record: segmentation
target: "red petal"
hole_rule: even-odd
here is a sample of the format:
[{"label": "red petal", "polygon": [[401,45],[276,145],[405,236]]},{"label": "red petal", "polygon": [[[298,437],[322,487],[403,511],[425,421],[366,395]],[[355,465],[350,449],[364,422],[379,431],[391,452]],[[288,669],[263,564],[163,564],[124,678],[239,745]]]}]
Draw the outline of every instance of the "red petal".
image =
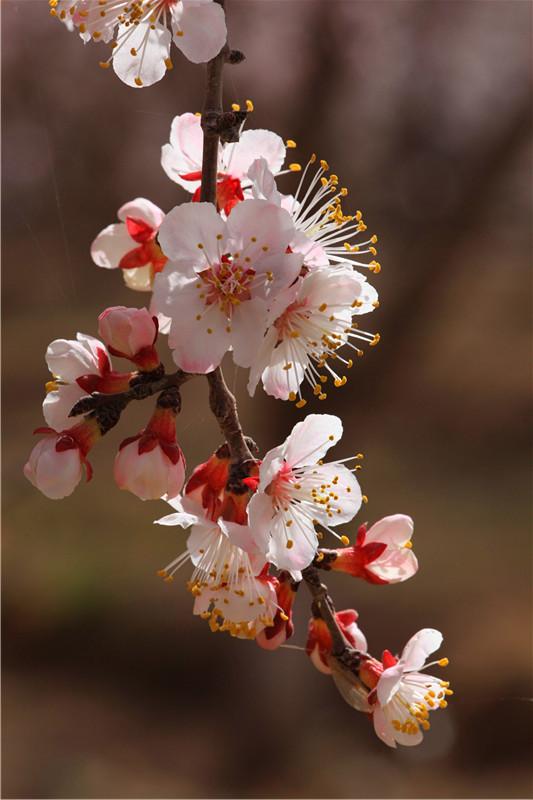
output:
[{"label": "red petal", "polygon": [[367,545],[363,547],[365,557],[365,561],[367,564],[375,560],[386,550],[387,546],[385,543],[375,542]]},{"label": "red petal", "polygon": [[133,239],[138,243],[145,243],[155,237],[156,230],[145,221],[139,218],[127,217],[126,222],[128,232]]},{"label": "red petal", "polygon": [[201,180],[202,175],[201,171],[195,171],[197,172],[193,172],[185,174],[180,175],[179,177],[184,180],[192,181]]},{"label": "red petal", "polygon": [[143,246],[140,246],[130,251],[123,256],[118,265],[120,269],[133,269],[145,266],[150,262],[150,258]]},{"label": "red petal", "polygon": [[382,657],[382,662],[384,669],[387,669],[394,666],[398,663],[396,658],[387,650],[384,650]]}]

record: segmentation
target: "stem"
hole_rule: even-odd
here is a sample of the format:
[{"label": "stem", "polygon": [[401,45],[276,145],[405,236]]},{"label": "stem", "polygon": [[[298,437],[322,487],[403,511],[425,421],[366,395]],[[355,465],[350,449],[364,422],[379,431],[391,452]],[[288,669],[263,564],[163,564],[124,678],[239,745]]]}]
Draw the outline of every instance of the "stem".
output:
[{"label": "stem", "polygon": [[[200,202],[211,202],[217,207],[217,185],[219,136],[220,128],[219,121],[223,114],[222,96],[223,82],[222,78],[223,68],[230,52],[227,41],[218,55],[207,63],[207,67],[204,100],[202,115],[203,143],[203,153]],[[246,443],[238,417],[235,399],[226,385],[221,368],[217,368],[206,376],[210,387],[210,407],[229,446],[232,465],[240,465],[244,461],[252,459],[252,455]],[[226,0],[216,0],[224,9]]]},{"label": "stem", "polygon": [[158,379],[151,381],[141,381],[135,384],[129,389],[123,392],[108,393],[94,392],[89,396],[81,398],[74,406],[69,415],[76,416],[97,410],[107,405],[117,405],[122,411],[131,400],[142,400],[164,390],[172,387],[177,388],[193,378],[197,377],[197,373],[186,373],[179,369],[174,373],[165,375]]},{"label": "stem", "polygon": [[232,464],[239,464],[252,458],[252,454],[246,443],[239,420],[237,411],[236,400],[226,385],[221,368],[219,367],[206,375],[210,390],[209,397],[210,407],[229,446]]},{"label": "stem", "polygon": [[314,566],[310,566],[302,570],[302,576],[306,583],[313,597],[315,606],[327,626],[332,639],[331,655],[337,657],[341,655],[347,650],[353,650],[351,645],[344,635],[335,617],[335,609],[325,584],[321,583],[317,570]]},{"label": "stem", "polygon": [[[223,112],[222,99],[223,80],[222,79],[223,67],[229,52],[227,41],[217,56],[207,63],[207,68],[203,110],[202,108],[203,152],[200,202],[210,202],[217,206],[217,177],[219,134],[217,128],[218,121]],[[225,11],[225,0],[216,0],[221,6]]]}]

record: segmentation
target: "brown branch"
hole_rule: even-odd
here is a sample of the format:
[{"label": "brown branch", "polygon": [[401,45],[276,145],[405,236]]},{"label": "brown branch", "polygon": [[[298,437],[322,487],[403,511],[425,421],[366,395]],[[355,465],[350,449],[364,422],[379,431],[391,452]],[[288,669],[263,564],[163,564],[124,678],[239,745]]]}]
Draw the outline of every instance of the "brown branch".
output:
[{"label": "brown branch", "polygon": [[344,635],[335,617],[335,610],[333,602],[330,597],[326,585],[321,583],[317,569],[313,566],[309,566],[302,571],[302,575],[314,600],[314,604],[320,615],[327,626],[332,639],[331,656],[338,657],[347,650],[353,650],[351,645]]},{"label": "brown branch", "polygon": [[90,395],[82,398],[77,402],[69,413],[69,418],[100,409],[105,406],[114,406],[122,410],[133,400],[143,400],[157,393],[170,388],[178,388],[186,382],[197,376],[196,373],[186,373],[179,369],[175,373],[164,375],[154,381],[140,380],[136,382],[140,377],[132,379],[130,388],[124,392],[108,393],[94,392]]},{"label": "brown branch", "polygon": [[[204,100],[201,121],[204,136],[203,141],[203,151],[200,202],[210,202],[216,205],[217,187],[218,155],[219,134],[218,127],[218,121],[223,112],[222,97],[223,80],[222,79],[223,67],[229,55],[229,49],[227,41],[217,56],[207,63],[207,67]],[[221,6],[225,11],[225,0],[216,0]]]},{"label": "brown branch", "polygon": [[252,455],[244,437],[237,413],[236,401],[226,384],[220,366],[212,372],[207,375],[210,390],[209,397],[210,407],[229,446],[232,464],[241,464],[252,459]]},{"label": "brown branch", "polygon": [[[226,141],[229,135],[228,131],[234,127],[237,121],[234,113],[224,114],[222,105],[223,67],[228,60],[232,63],[237,63],[243,58],[236,59],[231,55],[227,42],[218,55],[207,63],[204,103],[202,112],[203,152],[200,202],[212,202],[217,208],[218,145],[221,136]],[[207,375],[210,390],[209,399],[211,409],[229,446],[234,475],[230,475],[229,484],[238,476],[234,473],[241,468],[243,463],[252,459],[252,455],[246,443],[238,417],[235,399],[227,387],[220,366]],[[224,10],[226,0],[217,0]]]}]

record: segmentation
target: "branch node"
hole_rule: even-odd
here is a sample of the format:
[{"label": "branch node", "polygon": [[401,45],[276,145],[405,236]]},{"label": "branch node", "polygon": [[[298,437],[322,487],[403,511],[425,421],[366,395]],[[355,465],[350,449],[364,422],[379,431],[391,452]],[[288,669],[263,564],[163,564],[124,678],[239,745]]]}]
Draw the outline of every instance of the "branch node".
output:
[{"label": "branch node", "polygon": [[226,59],[226,63],[234,65],[241,63],[245,59],[245,55],[241,50],[233,49],[229,51]]}]

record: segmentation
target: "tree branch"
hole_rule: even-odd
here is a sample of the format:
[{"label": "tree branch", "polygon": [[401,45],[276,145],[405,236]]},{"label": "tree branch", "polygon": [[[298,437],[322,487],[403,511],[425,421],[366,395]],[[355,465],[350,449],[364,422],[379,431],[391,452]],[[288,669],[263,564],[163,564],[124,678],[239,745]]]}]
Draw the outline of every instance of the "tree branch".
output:
[{"label": "tree branch", "polygon": [[[220,53],[207,64],[204,103],[202,113],[203,153],[200,202],[212,202],[217,207],[218,146],[220,137],[227,141],[224,131],[233,127],[236,121],[235,114],[224,114],[222,102],[223,81],[222,77],[224,64],[228,60],[238,63],[231,55],[227,41]],[[239,467],[244,462],[252,459],[252,455],[246,443],[238,417],[235,399],[227,387],[220,367],[207,375],[210,391],[209,401],[211,409],[217,420],[230,449],[232,466]],[[217,0],[224,10],[226,0]],[[233,479],[230,473],[229,483]]]}]

